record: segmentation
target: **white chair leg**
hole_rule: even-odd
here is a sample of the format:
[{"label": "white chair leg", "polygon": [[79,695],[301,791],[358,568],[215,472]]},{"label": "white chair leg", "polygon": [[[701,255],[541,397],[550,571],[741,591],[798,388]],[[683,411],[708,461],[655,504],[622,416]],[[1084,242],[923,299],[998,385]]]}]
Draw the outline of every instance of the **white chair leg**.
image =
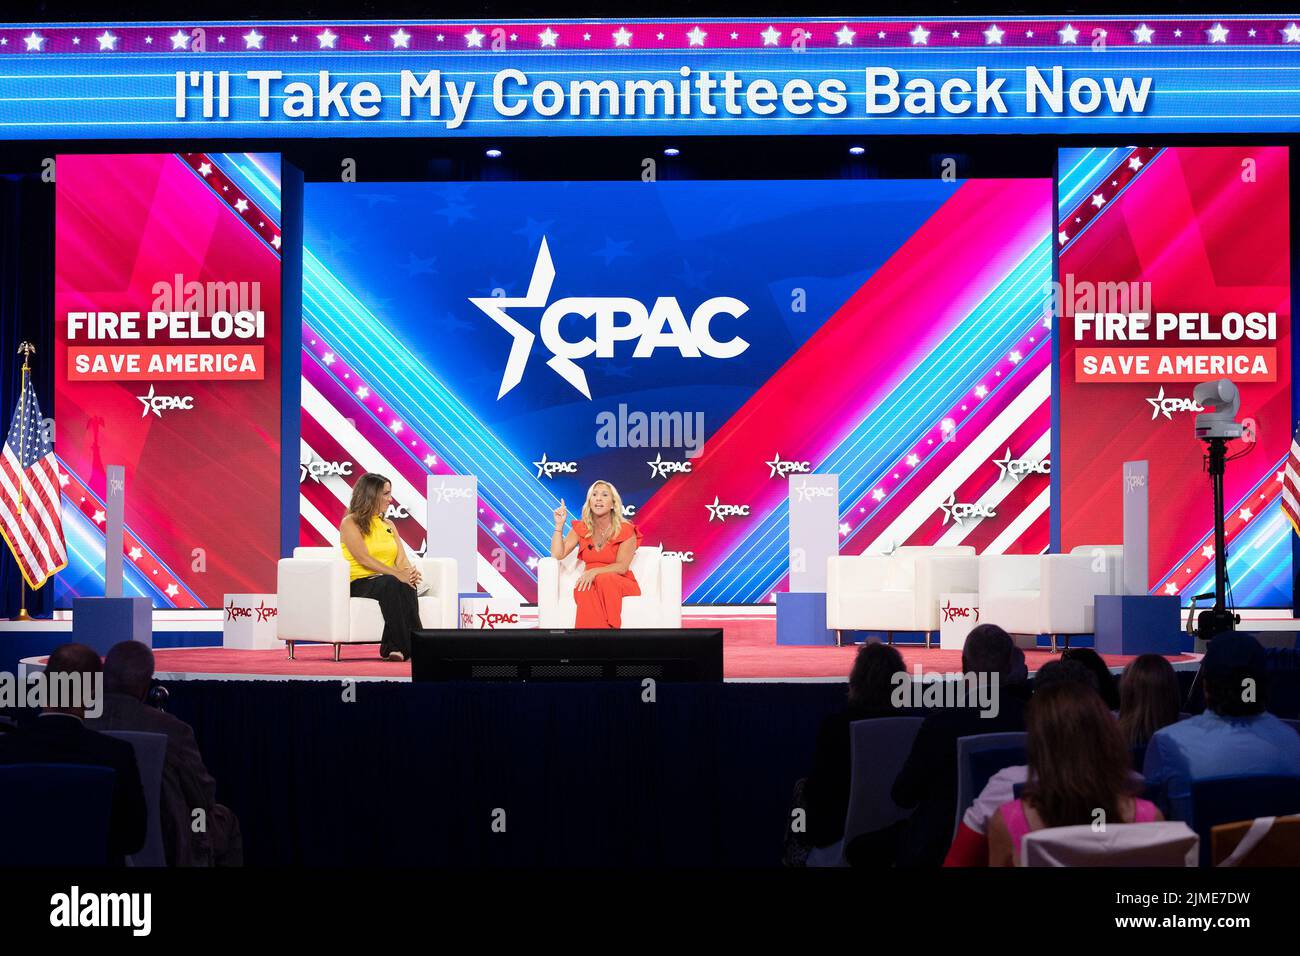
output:
[{"label": "white chair leg", "polygon": [[295,641],[286,641],[287,648],[288,652],[288,660],[294,660]]},{"label": "white chair leg", "polygon": [[837,628],[835,631],[836,647],[843,646],[842,637],[842,630]]},{"label": "white chair leg", "polygon": [[1057,636],[1054,632],[1050,635],[1051,645],[1051,653],[1056,654],[1058,649],[1057,646]]},{"label": "white chair leg", "polygon": [[888,644],[892,646],[894,643],[894,635],[892,631],[887,631],[887,640]]},{"label": "white chair leg", "polygon": [[335,643],[333,646],[333,660],[338,663],[341,659],[341,644]]}]

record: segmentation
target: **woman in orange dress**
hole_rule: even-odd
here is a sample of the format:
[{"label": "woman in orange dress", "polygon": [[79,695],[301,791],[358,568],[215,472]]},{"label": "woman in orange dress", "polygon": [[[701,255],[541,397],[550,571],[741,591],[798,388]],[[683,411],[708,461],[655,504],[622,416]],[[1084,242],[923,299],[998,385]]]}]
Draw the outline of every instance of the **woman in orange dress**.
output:
[{"label": "woman in orange dress", "polygon": [[610,482],[599,480],[590,485],[580,520],[574,520],[566,536],[563,529],[567,513],[563,499],[554,513],[555,527],[551,544],[551,556],[560,561],[578,547],[578,557],[586,566],[575,587],[574,595],[577,606],[575,627],[580,628],[621,628],[621,605],[625,597],[641,595],[640,588],[629,567],[642,536],[632,523],[622,518],[622,501],[616,489]]}]

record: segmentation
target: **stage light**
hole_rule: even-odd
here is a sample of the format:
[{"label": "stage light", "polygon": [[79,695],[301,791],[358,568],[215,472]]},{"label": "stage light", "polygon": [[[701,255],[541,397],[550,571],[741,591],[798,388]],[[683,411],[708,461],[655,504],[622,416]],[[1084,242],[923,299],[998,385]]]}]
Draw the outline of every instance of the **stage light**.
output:
[{"label": "stage light", "polygon": [[499,159],[502,155],[502,151],[497,148],[490,148],[485,151],[486,157],[490,159]]},{"label": "stage light", "polygon": [[680,155],[680,150],[675,147],[668,147],[663,150],[665,157],[676,157]]},{"label": "stage light", "polygon": [[865,154],[865,148],[859,145],[849,147],[849,152],[851,156],[861,156]]}]

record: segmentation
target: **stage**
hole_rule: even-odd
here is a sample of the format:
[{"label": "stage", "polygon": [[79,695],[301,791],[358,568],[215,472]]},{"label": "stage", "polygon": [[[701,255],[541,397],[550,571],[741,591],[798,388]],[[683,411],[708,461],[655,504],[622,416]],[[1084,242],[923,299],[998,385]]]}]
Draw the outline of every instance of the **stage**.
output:
[{"label": "stage", "polygon": [[[376,645],[343,646],[340,662],[332,660],[333,648],[327,645],[299,645],[291,662],[283,648],[264,650],[239,650],[220,647],[220,622],[197,619],[168,623],[159,615],[155,621],[156,676],[160,681],[211,680],[325,680],[410,681],[410,664],[379,660]],[[770,608],[727,608],[724,613],[704,608],[692,608],[683,620],[686,627],[722,627],[724,635],[724,678],[729,681],[846,682],[857,647],[780,646],[776,642],[775,612]],[[897,646],[910,671],[919,665],[923,673],[960,671],[960,651],[901,642]],[[43,629],[51,648],[66,639],[58,636],[68,625],[57,622],[40,622],[27,626]],[[1056,656],[1046,648],[1026,651],[1026,661],[1031,674]],[[1169,658],[1177,670],[1195,668],[1200,656],[1190,652]],[[1103,658],[1112,669],[1119,672],[1131,658],[1112,654]],[[0,622],[0,641],[20,627],[19,622]],[[27,652],[23,662],[36,665],[44,655]],[[1075,643],[1084,647],[1092,642],[1086,636]],[[1274,623],[1260,620],[1250,622],[1252,627]],[[187,646],[166,646],[183,641]],[[156,638],[166,636],[166,644]]]}]

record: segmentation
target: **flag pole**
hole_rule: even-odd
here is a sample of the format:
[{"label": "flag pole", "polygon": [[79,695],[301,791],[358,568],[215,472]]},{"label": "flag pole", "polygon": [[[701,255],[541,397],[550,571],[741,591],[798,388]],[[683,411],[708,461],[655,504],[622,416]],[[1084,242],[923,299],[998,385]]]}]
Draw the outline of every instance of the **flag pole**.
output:
[{"label": "flag pole", "polygon": [[[24,357],[21,373],[19,416],[20,428],[25,428],[25,399],[29,370],[28,356],[36,350],[32,343],[24,341],[20,345],[18,351]],[[33,621],[25,606],[26,589],[26,580],[20,569],[20,610],[16,620],[21,621]],[[17,491],[19,515],[20,521],[23,513],[23,484],[20,477]]]}]

